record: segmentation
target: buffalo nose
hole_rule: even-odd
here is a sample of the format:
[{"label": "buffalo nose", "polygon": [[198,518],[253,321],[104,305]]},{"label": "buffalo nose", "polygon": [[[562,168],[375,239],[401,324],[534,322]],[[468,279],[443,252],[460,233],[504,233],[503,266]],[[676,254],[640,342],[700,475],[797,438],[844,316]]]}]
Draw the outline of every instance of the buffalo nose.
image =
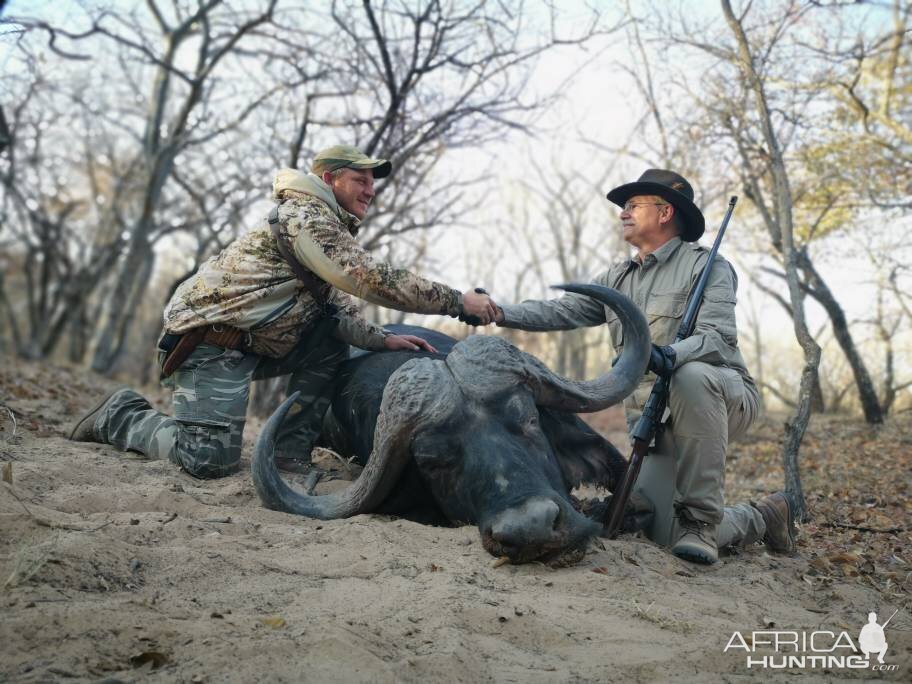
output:
[{"label": "buffalo nose", "polygon": [[525,501],[522,505],[503,511],[496,516],[491,525],[491,536],[500,543],[507,546],[515,547],[548,540],[553,537],[553,532],[559,521],[560,508],[557,503],[550,499],[544,498],[533,498]]}]

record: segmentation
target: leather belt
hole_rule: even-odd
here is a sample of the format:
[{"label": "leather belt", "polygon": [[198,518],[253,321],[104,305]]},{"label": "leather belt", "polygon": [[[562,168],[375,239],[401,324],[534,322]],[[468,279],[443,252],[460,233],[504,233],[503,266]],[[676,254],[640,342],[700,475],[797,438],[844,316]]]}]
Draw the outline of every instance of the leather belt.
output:
[{"label": "leather belt", "polygon": [[205,326],[205,331],[201,342],[203,343],[235,350],[245,351],[249,351],[250,347],[250,332],[230,326],[215,324],[217,325]]},{"label": "leather belt", "polygon": [[250,351],[250,332],[228,325],[216,324],[195,328],[179,335],[166,333],[159,342],[159,347],[166,353],[162,366],[162,377],[166,378],[179,368],[200,344],[208,344],[234,350],[245,351]]}]

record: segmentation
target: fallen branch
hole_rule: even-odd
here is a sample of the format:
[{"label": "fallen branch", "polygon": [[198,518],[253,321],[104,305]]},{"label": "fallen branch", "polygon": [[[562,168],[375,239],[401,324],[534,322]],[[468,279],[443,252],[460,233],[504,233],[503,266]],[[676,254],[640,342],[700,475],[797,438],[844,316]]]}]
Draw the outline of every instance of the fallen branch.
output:
[{"label": "fallen branch", "polygon": [[61,529],[73,531],[88,532],[94,532],[112,524],[113,520],[109,520],[96,527],[90,528],[83,527],[70,523],[63,523],[52,521],[36,516],[15,493],[11,485],[7,487],[9,492],[17,501],[22,507],[30,518],[34,520],[36,524],[53,529]]},{"label": "fallen branch", "polygon": [[823,525],[830,527],[841,528],[873,533],[895,533],[907,531],[910,528],[904,527],[882,528],[875,528],[836,522],[824,522]]},{"label": "fallen branch", "polygon": [[70,523],[64,523],[47,520],[33,516],[32,517],[38,525],[54,529],[60,529],[72,531],[87,532],[94,532],[112,524],[113,520],[109,520],[98,526],[90,528],[86,528],[81,526]]},{"label": "fallen branch", "polygon": [[9,492],[17,501],[22,507],[29,516],[35,519],[37,519],[35,515],[31,512],[25,504],[16,494],[10,481],[7,488]]}]

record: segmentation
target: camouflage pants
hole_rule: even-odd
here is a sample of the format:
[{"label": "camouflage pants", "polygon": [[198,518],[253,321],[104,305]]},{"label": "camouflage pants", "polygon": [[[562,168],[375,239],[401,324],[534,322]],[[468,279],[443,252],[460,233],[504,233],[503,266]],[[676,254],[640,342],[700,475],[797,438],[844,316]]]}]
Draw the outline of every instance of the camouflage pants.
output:
[{"label": "camouflage pants", "polygon": [[124,392],[111,402],[96,422],[95,429],[102,440],[122,449],[140,452],[152,458],[167,458],[195,477],[204,478],[223,477],[236,471],[239,463],[251,381],[289,374],[287,393],[301,391],[302,395],[282,425],[277,448],[281,454],[293,454],[306,459],[320,430],[323,417],[330,403],[332,383],[341,363],[348,358],[349,346],[333,337],[337,319],[324,319],[284,358],[274,359],[206,344],[199,345],[188,358],[163,384],[173,390],[174,418],[158,412],[137,392]]}]

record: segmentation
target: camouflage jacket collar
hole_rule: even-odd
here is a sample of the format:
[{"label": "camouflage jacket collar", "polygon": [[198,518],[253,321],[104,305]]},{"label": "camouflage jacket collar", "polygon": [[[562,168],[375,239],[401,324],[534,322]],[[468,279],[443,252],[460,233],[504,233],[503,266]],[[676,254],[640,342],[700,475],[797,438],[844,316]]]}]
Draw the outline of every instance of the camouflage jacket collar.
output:
[{"label": "camouflage jacket collar", "polygon": [[313,173],[305,173],[292,169],[282,169],[276,173],[273,186],[273,198],[279,201],[293,197],[301,198],[312,197],[328,205],[353,236],[357,235],[360,227],[360,220],[338,204],[330,186]]}]

